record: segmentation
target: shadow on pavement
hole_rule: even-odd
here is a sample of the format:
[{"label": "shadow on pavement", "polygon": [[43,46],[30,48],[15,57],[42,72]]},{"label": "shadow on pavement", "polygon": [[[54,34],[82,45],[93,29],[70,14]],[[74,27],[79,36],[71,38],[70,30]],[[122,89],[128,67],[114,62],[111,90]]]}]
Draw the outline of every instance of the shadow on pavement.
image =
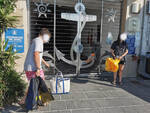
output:
[{"label": "shadow on pavement", "polygon": [[[115,87],[120,88],[133,95],[134,96],[135,96],[145,101],[150,103],[150,80],[148,79],[144,79],[141,77],[137,77],[139,78],[123,78],[123,85],[121,85],[121,86],[117,84],[117,86]],[[106,76],[94,77],[96,78],[92,77],[86,77],[76,78],[72,80],[73,83],[77,83],[82,84],[90,82],[89,83],[97,84],[105,86],[114,87],[111,83],[112,83],[113,79],[113,75],[108,75],[110,76]]]},{"label": "shadow on pavement", "polygon": [[25,113],[26,111],[27,110],[23,109],[18,105],[12,105],[10,106],[3,108],[5,109],[0,109],[0,113],[7,113],[20,112],[24,112]]}]

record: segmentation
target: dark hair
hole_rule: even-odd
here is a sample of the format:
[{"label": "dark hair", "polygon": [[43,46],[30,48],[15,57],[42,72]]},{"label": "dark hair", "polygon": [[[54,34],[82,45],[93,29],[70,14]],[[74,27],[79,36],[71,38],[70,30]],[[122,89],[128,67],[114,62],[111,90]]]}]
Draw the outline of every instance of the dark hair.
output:
[{"label": "dark hair", "polygon": [[[121,34],[119,33],[117,41],[116,41],[119,46],[121,43],[121,39],[120,38]],[[123,41],[122,40],[122,44],[125,44],[127,42]]]},{"label": "dark hair", "polygon": [[119,32],[118,37],[116,42],[119,44],[121,40],[120,41],[120,36],[121,34]]},{"label": "dark hair", "polygon": [[40,35],[49,34],[47,35],[51,36],[51,34],[47,28],[42,28],[39,34]]}]

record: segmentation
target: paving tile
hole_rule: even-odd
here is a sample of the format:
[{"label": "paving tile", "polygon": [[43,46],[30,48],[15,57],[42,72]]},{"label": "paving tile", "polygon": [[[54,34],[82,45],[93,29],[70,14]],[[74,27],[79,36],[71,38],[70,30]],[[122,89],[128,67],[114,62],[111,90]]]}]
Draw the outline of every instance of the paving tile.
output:
[{"label": "paving tile", "polygon": [[99,99],[101,100],[96,100],[97,104],[98,102],[99,107],[103,107],[102,108],[106,107],[110,107],[119,106],[121,104],[119,103],[120,101],[113,99]]},{"label": "paving tile", "polygon": [[60,95],[53,95],[53,96],[55,100],[54,101],[60,100]]},{"label": "paving tile", "polygon": [[96,100],[100,108],[101,106],[102,108],[109,107],[120,107],[125,106],[138,105],[142,105],[140,104],[142,103],[138,102],[139,101],[133,98],[115,98],[113,99],[104,99]]},{"label": "paving tile", "polygon": [[45,106],[41,107],[37,110],[40,112],[47,111],[51,111],[51,109],[50,105]]},{"label": "paving tile", "polygon": [[[133,107],[125,107],[121,109],[125,112],[123,113],[140,113]],[[145,113],[144,111],[143,113]],[[140,107],[140,106],[139,105],[139,107]]]},{"label": "paving tile", "polygon": [[[131,107],[130,109],[134,109],[137,113],[150,113],[150,109],[146,109],[148,108],[144,106],[133,106],[135,107]],[[149,107],[150,107],[150,106],[149,105]]]},{"label": "paving tile", "polygon": [[96,101],[90,100],[75,100],[73,101],[68,101],[66,102],[67,106],[67,109],[74,109],[87,108],[97,108],[98,107],[98,103],[97,105]]},{"label": "paving tile", "polygon": [[65,111],[55,111],[51,112],[47,111],[48,112],[41,112],[44,113],[71,113],[71,111],[63,110]]},{"label": "paving tile", "polygon": [[81,101],[77,101],[78,108],[94,108],[98,107],[98,105],[95,100],[79,100]]},{"label": "paving tile", "polygon": [[61,95],[61,100],[75,100],[86,99],[86,95],[82,92],[77,92],[79,93],[76,92],[74,93],[67,94],[65,95]]},{"label": "paving tile", "polygon": [[79,100],[82,99],[86,99],[87,98],[85,94],[85,93],[80,92],[78,93],[71,93],[71,99]]},{"label": "paving tile", "polygon": [[105,98],[120,98],[123,97],[121,98],[126,97],[130,97],[130,95],[126,92],[122,90],[113,90],[109,91],[104,91],[104,94]]},{"label": "paving tile", "polygon": [[70,100],[71,98],[71,94],[70,93],[68,94],[60,95],[60,99],[63,100]]},{"label": "paving tile", "polygon": [[76,102],[72,100],[73,101],[66,101],[67,110],[68,109],[77,109],[78,108],[77,103],[78,102]]},{"label": "paving tile", "polygon": [[[145,105],[149,103],[150,102],[146,101],[146,99],[150,99],[150,98],[141,98],[138,97],[134,98],[134,99],[131,103],[131,104],[136,105]],[[129,102],[130,102],[130,101],[129,100]]]},{"label": "paving tile", "polygon": [[100,112],[96,109],[83,109],[79,110],[72,110],[72,113],[98,113]]},{"label": "paving tile", "polygon": [[105,98],[104,92],[100,92],[96,91],[98,92],[88,92],[84,93],[88,96],[86,97],[90,99],[91,98]]},{"label": "paving tile", "polygon": [[70,92],[73,93],[83,92],[86,86],[82,85],[73,85],[72,87],[71,85]]},{"label": "paving tile", "polygon": [[124,111],[120,108],[115,108],[117,107],[113,108],[103,108],[99,109],[99,113],[124,113]]},{"label": "paving tile", "polygon": [[87,92],[94,91],[99,91],[100,90],[99,87],[95,87],[89,86],[90,87],[87,86],[82,90],[86,92],[89,91]]},{"label": "paving tile", "polygon": [[55,102],[51,102],[50,107],[50,108],[52,111],[55,110],[66,110],[67,106],[66,107],[66,102],[64,101],[53,101]]}]

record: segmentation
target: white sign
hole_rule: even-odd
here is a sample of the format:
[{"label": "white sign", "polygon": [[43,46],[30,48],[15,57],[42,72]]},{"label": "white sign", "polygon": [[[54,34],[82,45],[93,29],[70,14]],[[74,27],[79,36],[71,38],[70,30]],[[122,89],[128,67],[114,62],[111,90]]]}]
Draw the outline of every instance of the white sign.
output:
[{"label": "white sign", "polygon": [[84,18],[84,15],[79,16],[81,15],[77,14],[71,13],[61,13],[61,18],[68,20],[75,21],[79,21],[80,20],[82,22],[85,20],[88,22],[96,21],[97,20],[97,16],[93,15],[86,15]]}]

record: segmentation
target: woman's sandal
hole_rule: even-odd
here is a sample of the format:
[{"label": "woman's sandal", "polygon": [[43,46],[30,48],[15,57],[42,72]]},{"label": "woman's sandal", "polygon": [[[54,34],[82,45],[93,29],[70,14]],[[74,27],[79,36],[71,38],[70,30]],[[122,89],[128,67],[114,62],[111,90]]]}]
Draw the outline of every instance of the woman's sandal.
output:
[{"label": "woman's sandal", "polygon": [[113,86],[116,86],[116,82],[112,82]]}]

